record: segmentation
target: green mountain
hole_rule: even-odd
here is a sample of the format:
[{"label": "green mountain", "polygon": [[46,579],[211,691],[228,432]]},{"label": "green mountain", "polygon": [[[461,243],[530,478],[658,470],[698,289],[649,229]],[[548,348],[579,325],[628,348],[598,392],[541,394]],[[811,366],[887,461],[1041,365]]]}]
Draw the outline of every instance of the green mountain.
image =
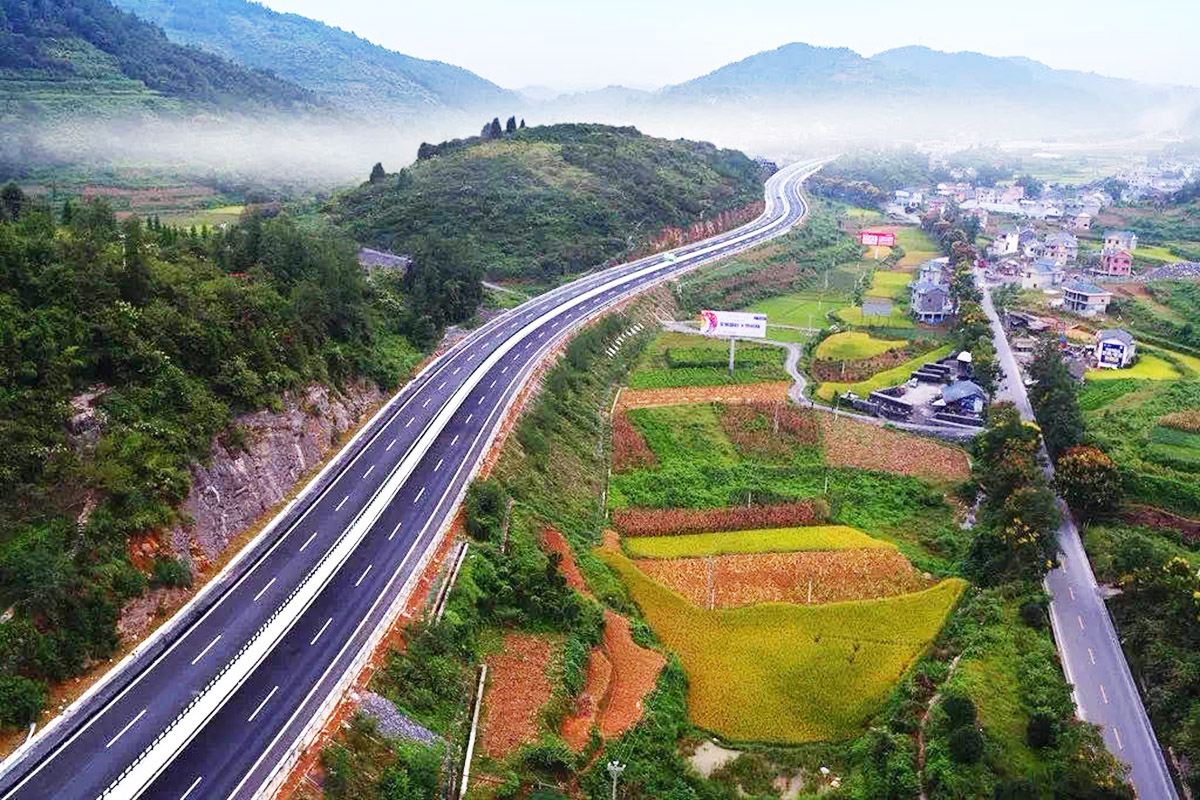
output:
[{"label": "green mountain", "polygon": [[65,115],[112,115],[133,112],[159,113],[186,110],[214,110],[252,113],[312,110],[323,105],[313,94],[267,72],[238,66],[207,52],[171,43],[159,28],[117,8],[104,0],[47,0],[35,4],[24,0],[0,0],[0,118],[25,122]]},{"label": "green mountain", "polygon": [[355,35],[299,15],[278,13],[248,0],[214,0],[200,4],[189,0],[116,0],[121,7],[161,26],[172,40],[201,48],[250,67],[269,69],[340,106],[359,112],[408,114],[439,109],[509,108],[517,96],[465,69],[436,61],[422,60],[385,49]]},{"label": "green mountain", "polygon": [[381,177],[341,196],[330,206],[335,219],[363,243],[409,253],[456,249],[445,258],[474,262],[492,276],[544,280],[579,271],[631,251],[664,226],[682,226],[761,199],[760,166],[741,153],[698,142],[652,138],[632,128],[565,124],[517,130],[494,140],[476,138],[421,148],[420,160],[400,173]]}]

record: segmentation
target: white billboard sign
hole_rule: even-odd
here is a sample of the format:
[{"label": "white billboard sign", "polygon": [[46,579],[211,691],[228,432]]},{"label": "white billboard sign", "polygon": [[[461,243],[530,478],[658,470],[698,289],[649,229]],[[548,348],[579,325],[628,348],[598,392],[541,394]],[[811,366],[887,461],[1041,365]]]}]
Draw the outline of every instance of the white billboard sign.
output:
[{"label": "white billboard sign", "polygon": [[737,312],[704,310],[700,312],[701,326],[701,334],[715,336],[745,338],[766,338],[767,332],[767,314],[761,314]]}]

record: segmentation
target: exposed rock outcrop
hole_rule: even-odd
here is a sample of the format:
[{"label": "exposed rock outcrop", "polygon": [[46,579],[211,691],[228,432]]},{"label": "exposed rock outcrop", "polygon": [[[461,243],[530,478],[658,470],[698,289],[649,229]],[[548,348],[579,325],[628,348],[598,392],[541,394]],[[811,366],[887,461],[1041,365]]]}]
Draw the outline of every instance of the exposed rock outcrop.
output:
[{"label": "exposed rock outcrop", "polygon": [[341,435],[381,403],[383,396],[374,384],[362,383],[348,388],[343,394],[318,384],[284,397],[282,412],[261,411],[239,417],[236,422],[245,434],[243,446],[230,448],[214,437],[209,463],[191,467],[192,486],[182,508],[194,524],[171,530],[171,546],[179,554],[190,554],[198,561],[210,561],[218,557],[232,539],[290,494],[298,481],[340,443]]}]

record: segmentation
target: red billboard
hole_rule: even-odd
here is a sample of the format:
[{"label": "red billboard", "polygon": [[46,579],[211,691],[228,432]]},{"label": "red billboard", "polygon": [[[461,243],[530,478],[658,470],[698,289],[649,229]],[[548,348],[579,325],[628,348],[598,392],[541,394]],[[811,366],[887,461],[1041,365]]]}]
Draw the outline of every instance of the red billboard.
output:
[{"label": "red billboard", "polygon": [[882,232],[860,231],[860,245],[865,246],[888,247],[894,247],[896,242],[896,237],[895,233],[889,232]]}]

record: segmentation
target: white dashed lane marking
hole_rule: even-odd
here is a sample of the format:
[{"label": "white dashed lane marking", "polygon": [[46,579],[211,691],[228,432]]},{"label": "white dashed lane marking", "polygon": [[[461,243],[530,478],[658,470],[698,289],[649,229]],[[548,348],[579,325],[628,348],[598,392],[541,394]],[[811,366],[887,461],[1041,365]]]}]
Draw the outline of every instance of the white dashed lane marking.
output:
[{"label": "white dashed lane marking", "polygon": [[263,587],[254,597],[252,601],[257,602],[260,598],[270,587],[277,579],[273,576],[269,582]]},{"label": "white dashed lane marking", "polygon": [[146,709],[144,708],[113,737],[106,745],[106,749],[110,748],[115,743],[146,713]]},{"label": "white dashed lane marking", "polygon": [[326,629],[332,622],[332,616],[322,626],[310,642],[310,646],[314,645]]},{"label": "white dashed lane marking", "polygon": [[354,585],[356,588],[360,585],[372,568],[374,564],[370,564],[366,568]]},{"label": "white dashed lane marking", "polygon": [[221,635],[219,634],[190,662],[193,666],[221,639]]},{"label": "white dashed lane marking", "polygon": [[271,698],[277,691],[279,687],[276,685],[259,704],[250,716],[247,721],[252,722],[253,720]]}]

